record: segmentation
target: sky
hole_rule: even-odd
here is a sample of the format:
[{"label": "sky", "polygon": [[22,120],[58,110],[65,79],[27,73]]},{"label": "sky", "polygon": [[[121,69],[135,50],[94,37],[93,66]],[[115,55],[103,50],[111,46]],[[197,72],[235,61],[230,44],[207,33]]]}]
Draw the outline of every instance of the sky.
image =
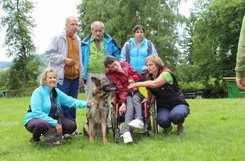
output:
[{"label": "sky", "polygon": [[[73,15],[78,15],[76,8],[76,7],[80,2],[82,0],[33,0],[35,7],[33,10],[33,16],[36,26],[33,30],[33,39],[35,47],[36,47],[37,53],[43,53],[47,47],[54,36],[59,33],[64,29],[65,21],[66,17]],[[11,59],[7,57],[5,53],[6,53],[4,45],[4,31],[0,30],[0,61],[10,61]],[[189,16],[190,12],[190,8],[191,8],[193,4],[193,0],[186,0],[186,1],[181,2],[180,13],[186,16]],[[0,17],[4,14],[2,10],[0,8]]]},{"label": "sky", "polygon": [[[36,27],[33,30],[33,34],[32,36],[34,44],[38,53],[43,53],[46,49],[53,37],[64,29],[65,24],[65,20],[68,16],[77,15],[78,15],[76,8],[76,7],[80,2],[82,0],[33,0],[35,8],[33,9],[33,13],[32,13]],[[7,58],[4,45],[4,31],[0,31],[0,61],[8,61],[12,59],[8,58]],[[0,10],[0,16],[4,14],[2,10]]]}]

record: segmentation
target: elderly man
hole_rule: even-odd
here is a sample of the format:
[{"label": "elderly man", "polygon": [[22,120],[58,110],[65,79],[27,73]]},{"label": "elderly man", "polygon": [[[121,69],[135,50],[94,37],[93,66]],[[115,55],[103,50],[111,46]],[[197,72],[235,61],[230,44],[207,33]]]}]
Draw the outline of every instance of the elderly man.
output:
[{"label": "elderly man", "polygon": [[[52,68],[55,69],[58,74],[58,79],[57,77],[58,82],[57,87],[66,94],[75,98],[77,98],[79,86],[79,80],[81,79],[82,73],[81,59],[80,52],[81,54],[80,44],[80,40],[77,34],[76,35],[78,28],[78,20],[75,16],[71,16],[66,19],[65,26],[65,30],[61,34],[56,36],[51,43],[46,53],[49,59],[49,63]],[[67,118],[75,121],[76,119],[76,112],[75,108],[62,108],[65,116]]]},{"label": "elderly man", "polygon": [[236,79],[237,85],[240,89],[245,90],[245,16],[243,19],[240,35],[238,47],[237,57],[236,66],[235,71],[236,69]]},{"label": "elderly man", "polygon": [[83,72],[83,78],[85,82],[87,81],[88,77],[88,72],[93,73],[104,73],[104,69],[103,62],[105,56],[107,55],[111,55],[117,58],[118,60],[120,57],[120,50],[115,41],[111,36],[105,33],[105,27],[102,21],[94,21],[91,25],[91,34],[82,40],[81,47],[82,51],[83,67],[84,67]]}]

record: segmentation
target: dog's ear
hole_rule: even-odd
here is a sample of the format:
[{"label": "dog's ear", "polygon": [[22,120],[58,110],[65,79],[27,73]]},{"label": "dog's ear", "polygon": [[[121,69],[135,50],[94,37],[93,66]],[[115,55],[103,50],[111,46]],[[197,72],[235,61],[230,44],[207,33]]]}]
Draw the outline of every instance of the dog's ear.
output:
[{"label": "dog's ear", "polygon": [[101,86],[101,82],[100,79],[99,79],[96,77],[91,77],[92,82],[98,87]]}]

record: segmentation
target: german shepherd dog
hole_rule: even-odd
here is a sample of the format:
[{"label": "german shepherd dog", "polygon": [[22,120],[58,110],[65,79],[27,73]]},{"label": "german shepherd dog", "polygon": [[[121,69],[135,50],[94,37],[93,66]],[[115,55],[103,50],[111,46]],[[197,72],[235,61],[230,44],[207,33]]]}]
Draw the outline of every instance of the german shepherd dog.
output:
[{"label": "german shepherd dog", "polygon": [[94,87],[92,90],[92,102],[93,102],[87,114],[88,124],[88,128],[89,142],[93,142],[95,136],[102,136],[103,142],[105,145],[107,142],[106,134],[107,130],[107,118],[109,113],[109,109],[111,105],[114,96],[114,92],[116,89],[109,80],[105,77],[101,78],[101,79],[94,77],[91,78],[91,79],[93,83]]}]

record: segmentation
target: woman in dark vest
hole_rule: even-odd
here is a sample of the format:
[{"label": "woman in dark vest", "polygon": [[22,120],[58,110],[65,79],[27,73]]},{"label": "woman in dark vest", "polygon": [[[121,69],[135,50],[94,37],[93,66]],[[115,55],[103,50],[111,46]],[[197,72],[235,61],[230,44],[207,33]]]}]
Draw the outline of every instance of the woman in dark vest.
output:
[{"label": "woman in dark vest", "polygon": [[129,85],[129,89],[133,88],[142,87],[147,87],[154,96],[156,100],[157,106],[157,123],[163,128],[165,133],[171,132],[172,128],[172,123],[177,125],[177,134],[182,133],[184,128],[183,124],[185,119],[189,113],[189,105],[185,100],[183,95],[179,88],[175,77],[169,69],[165,66],[160,57],[156,56],[151,56],[147,58],[146,64],[148,72],[147,75],[147,80],[143,82],[137,82]]}]

